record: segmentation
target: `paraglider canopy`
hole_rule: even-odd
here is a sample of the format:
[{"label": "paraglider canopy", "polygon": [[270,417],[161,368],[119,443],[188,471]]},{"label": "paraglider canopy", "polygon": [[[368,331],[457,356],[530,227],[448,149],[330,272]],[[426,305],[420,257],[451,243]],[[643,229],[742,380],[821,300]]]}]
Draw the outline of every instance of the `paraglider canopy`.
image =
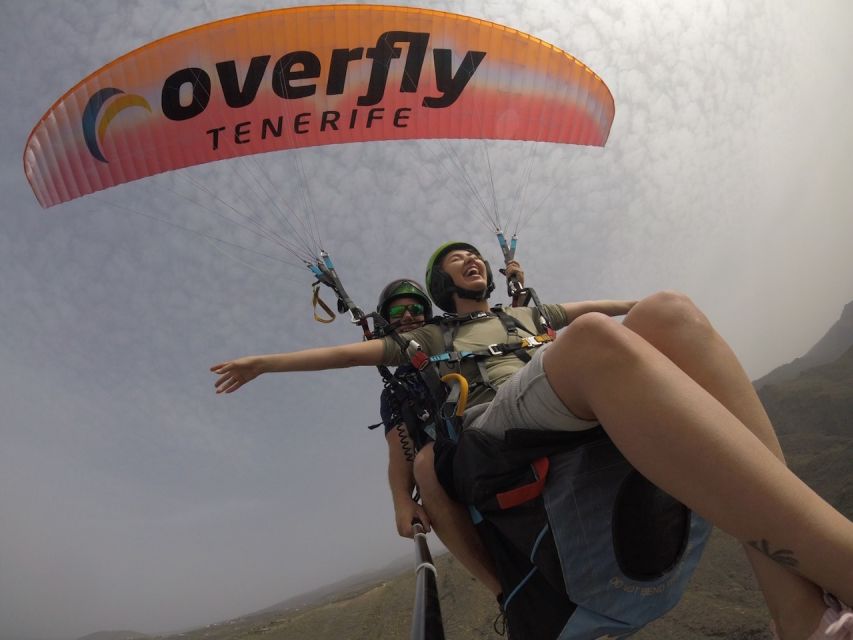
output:
[{"label": "paraglider canopy", "polygon": [[506,27],[470,17],[423,9],[364,5],[333,5],[282,9],[241,16],[207,24],[152,42],[106,65],[77,84],[53,105],[32,131],[24,152],[24,169],[39,202],[44,208],[122,183],[175,169],[243,155],[328,144],[418,138],[477,138],[538,141],[604,146],[614,115],[613,98],[603,81],[581,62],[561,50],[538,39]]}]

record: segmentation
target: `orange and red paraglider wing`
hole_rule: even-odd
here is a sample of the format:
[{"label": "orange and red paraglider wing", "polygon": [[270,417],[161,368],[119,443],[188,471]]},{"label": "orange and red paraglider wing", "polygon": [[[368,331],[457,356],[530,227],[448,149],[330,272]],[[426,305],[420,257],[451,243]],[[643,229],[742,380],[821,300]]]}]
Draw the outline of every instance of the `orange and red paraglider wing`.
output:
[{"label": "orange and red paraglider wing", "polygon": [[31,133],[24,152],[24,170],[41,205],[47,207],[112,186],[170,170],[242,155],[327,144],[415,138],[478,138],[542,141],[600,146],[606,142],[614,115],[614,101],[604,82],[582,63],[559,49],[523,33],[485,21],[431,10],[378,6],[333,5],[283,9],[235,17],[194,28],[154,42],[121,57],[84,79],[53,105]]}]

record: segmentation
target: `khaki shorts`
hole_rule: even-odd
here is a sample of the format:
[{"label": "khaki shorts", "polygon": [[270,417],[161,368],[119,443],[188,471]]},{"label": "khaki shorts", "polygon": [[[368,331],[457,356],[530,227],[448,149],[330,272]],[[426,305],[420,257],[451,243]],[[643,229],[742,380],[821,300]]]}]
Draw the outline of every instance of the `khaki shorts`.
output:
[{"label": "khaki shorts", "polygon": [[479,429],[490,435],[503,439],[505,432],[512,428],[563,431],[581,431],[595,427],[599,421],[581,419],[571,413],[557,396],[546,377],[542,363],[542,357],[549,344],[537,349],[530,361],[500,386],[494,399],[490,402],[474,406],[465,412],[463,420],[463,428]]}]

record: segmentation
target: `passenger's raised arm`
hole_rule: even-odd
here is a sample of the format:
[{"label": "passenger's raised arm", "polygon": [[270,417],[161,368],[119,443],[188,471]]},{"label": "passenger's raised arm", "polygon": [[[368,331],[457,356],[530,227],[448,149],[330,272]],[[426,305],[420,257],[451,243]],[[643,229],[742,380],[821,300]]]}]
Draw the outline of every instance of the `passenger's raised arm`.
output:
[{"label": "passenger's raised arm", "polygon": [[609,316],[618,316],[627,314],[630,309],[638,302],[635,300],[592,300],[586,301],[563,303],[560,305],[565,311],[569,323],[578,317],[586,313],[595,312],[602,313]]},{"label": "passenger's raised arm", "polygon": [[220,377],[215,381],[216,393],[231,393],[263,373],[311,371],[383,364],[383,342],[377,340],[327,347],[322,347],[295,352],[261,355],[247,356],[219,363],[209,369]]}]

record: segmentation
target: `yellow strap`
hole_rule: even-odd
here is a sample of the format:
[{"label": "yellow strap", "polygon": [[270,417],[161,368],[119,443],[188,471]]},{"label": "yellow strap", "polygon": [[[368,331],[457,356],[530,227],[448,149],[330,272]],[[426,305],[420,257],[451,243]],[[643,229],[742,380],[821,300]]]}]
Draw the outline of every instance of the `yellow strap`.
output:
[{"label": "yellow strap", "polygon": [[468,393],[468,382],[466,378],[460,374],[456,373],[449,373],[440,378],[442,382],[451,383],[449,382],[454,381],[458,384],[460,393],[459,398],[456,404],[455,415],[460,418],[463,414],[467,405]]},{"label": "yellow strap", "polygon": [[[312,299],[313,315],[315,320],[322,323],[329,323],[333,322],[336,316],[326,303],[319,297],[319,287],[314,287]],[[317,313],[317,306],[319,305],[329,316],[328,319],[320,317]]]},{"label": "yellow strap", "polygon": [[521,346],[528,348],[532,348],[540,346],[545,343],[553,341],[553,339],[550,335],[546,334],[541,334],[539,335],[520,338]]}]

